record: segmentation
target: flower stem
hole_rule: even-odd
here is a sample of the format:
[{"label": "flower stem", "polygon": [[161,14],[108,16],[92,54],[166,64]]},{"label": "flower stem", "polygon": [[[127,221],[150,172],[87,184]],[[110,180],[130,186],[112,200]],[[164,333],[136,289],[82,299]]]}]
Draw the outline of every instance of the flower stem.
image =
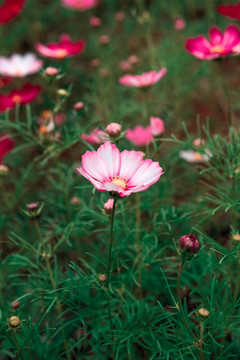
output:
[{"label": "flower stem", "polygon": [[199,350],[200,360],[204,360],[203,351],[202,353],[203,345],[202,347],[204,332],[204,323],[201,319],[200,324],[200,335],[199,346]]},{"label": "flower stem", "polygon": [[184,266],[184,264],[185,262],[183,258],[179,267],[178,273],[177,284],[177,293],[178,309],[180,313],[184,324],[193,338],[198,341],[198,339],[194,334],[189,325],[184,313],[181,300],[181,291],[180,286],[181,276]]},{"label": "flower stem", "polygon": [[114,219],[116,204],[117,200],[118,199],[114,198],[113,207],[110,220],[110,225],[109,242],[108,250],[107,267],[107,274],[106,287],[108,291],[110,283],[110,279],[111,273],[110,274],[111,261],[112,243],[113,241],[113,229]]},{"label": "flower stem", "polygon": [[140,241],[141,221],[141,217],[140,198],[140,193],[137,193],[136,196],[136,240],[137,260],[137,271],[139,287],[139,296],[141,300],[143,296],[142,290],[142,286],[141,267],[141,246]]},{"label": "flower stem", "polygon": [[[19,346],[16,335],[15,330],[16,329],[11,328],[12,333],[15,343],[18,349]],[[20,350],[19,348],[16,352],[16,355],[20,357],[19,358],[23,360],[23,357],[20,351]]]}]

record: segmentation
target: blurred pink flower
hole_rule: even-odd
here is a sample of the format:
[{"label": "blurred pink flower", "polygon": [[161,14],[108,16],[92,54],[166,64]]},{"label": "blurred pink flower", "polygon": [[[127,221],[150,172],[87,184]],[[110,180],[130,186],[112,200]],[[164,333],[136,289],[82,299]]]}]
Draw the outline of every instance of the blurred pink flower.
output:
[{"label": "blurred pink flower", "polygon": [[2,24],[6,23],[10,21],[18,15],[21,11],[25,4],[26,0],[5,0],[2,6],[0,6],[0,24]]},{"label": "blurred pink flower", "polygon": [[105,130],[107,134],[111,137],[116,137],[120,135],[122,131],[122,126],[118,123],[110,123],[106,128]]},{"label": "blurred pink flower", "polygon": [[107,200],[104,204],[104,210],[106,214],[110,214],[112,213],[114,200],[111,198]]},{"label": "blurred pink flower", "polygon": [[163,120],[157,117],[150,117],[150,125],[152,134],[154,137],[159,135],[164,132],[165,128]]},{"label": "blurred pink flower", "polygon": [[177,18],[174,22],[174,28],[177,30],[181,30],[185,28],[186,24],[185,20],[182,18],[181,17]]},{"label": "blurred pink flower", "polygon": [[86,178],[100,191],[117,192],[122,197],[128,196],[132,193],[144,191],[148,189],[152,185],[157,182],[160,177],[163,173],[161,168],[158,162],[153,162],[151,159],[143,160],[141,152],[124,150],[121,154],[117,147],[109,142],[104,143],[106,144],[100,146],[97,151],[87,151],[82,157],[82,166],[76,170]]},{"label": "blurred pink flower", "polygon": [[99,39],[99,43],[102,45],[107,45],[110,41],[110,37],[108,35],[104,34],[100,36]]},{"label": "blurred pink flower", "polygon": [[12,150],[14,146],[14,142],[6,133],[2,133],[1,135],[0,133],[0,164],[2,164],[2,160],[5,155]]},{"label": "blurred pink flower", "polygon": [[89,21],[90,25],[93,27],[98,27],[100,26],[102,22],[100,18],[98,17],[91,17]]},{"label": "blurred pink flower", "polygon": [[127,86],[134,87],[145,87],[150,86],[156,83],[166,74],[167,70],[166,68],[162,68],[160,71],[156,72],[157,71],[152,71],[144,73],[140,75],[131,75],[129,74],[125,75],[119,79],[119,83]]},{"label": "blurred pink flower", "polygon": [[230,5],[220,5],[217,10],[220,14],[233,19],[240,20],[240,1],[239,3]]},{"label": "blurred pink flower", "polygon": [[35,99],[39,94],[42,88],[38,85],[33,85],[29,83],[27,83],[23,85],[23,87],[19,90],[15,89],[11,91],[8,95],[4,95],[0,94],[0,112],[2,111],[3,112],[8,109],[14,108],[18,104],[25,104],[29,103]]},{"label": "blurred pink flower", "polygon": [[94,67],[98,67],[100,64],[100,60],[98,59],[92,59],[91,62],[91,66]]},{"label": "blurred pink flower", "polygon": [[78,102],[77,102],[73,105],[73,109],[77,111],[79,111],[83,109],[84,105],[84,103],[80,101]]},{"label": "blurred pink flower", "polygon": [[131,129],[127,129],[126,132],[126,139],[127,139],[135,145],[138,146],[144,146],[148,144],[152,143],[152,142],[154,138],[153,138],[151,126],[146,127],[146,128],[140,125],[137,125],[133,130]]},{"label": "blurred pink flower", "polygon": [[55,114],[55,121],[54,123],[53,112],[50,110],[45,110],[41,112],[41,116],[37,119],[37,123],[41,126],[39,126],[38,131],[40,134],[48,134],[52,132],[55,128],[55,123],[57,127],[58,126],[62,125],[66,120],[66,116],[65,113],[59,113]]},{"label": "blurred pink flower", "polygon": [[135,55],[130,55],[128,59],[128,62],[131,64],[137,64],[135,63],[139,62],[139,58]]},{"label": "blurred pink flower", "polygon": [[13,79],[6,77],[1,77],[0,80],[0,88],[3,88],[4,87],[13,81]]},{"label": "blurred pink flower", "polygon": [[36,44],[36,48],[39,53],[43,56],[51,58],[63,59],[69,57],[71,57],[77,55],[83,51],[85,44],[84,40],[79,40],[76,42],[71,41],[70,35],[64,34],[60,36],[60,40],[59,43],[50,43],[46,46],[39,43]]},{"label": "blurred pink flower", "polygon": [[81,135],[81,139],[91,144],[95,144],[98,145],[103,144],[106,140],[110,139],[109,138],[107,134],[107,133],[102,130],[98,129],[95,129],[91,131],[90,134],[83,134]]},{"label": "blurred pink flower", "polygon": [[[204,151],[204,153],[201,153],[197,151],[191,150],[184,150],[180,151],[179,156],[186,161],[190,163],[201,163],[210,161],[212,155],[211,151],[207,148],[205,148]],[[205,145],[205,143],[204,139],[196,138],[193,142],[194,145],[203,149]]]},{"label": "blurred pink flower", "polygon": [[120,60],[119,66],[122,71],[132,71],[133,69],[133,68],[130,62],[126,60],[122,60],[121,62]]},{"label": "blurred pink flower", "polygon": [[195,38],[191,38],[187,40],[185,46],[186,50],[196,57],[205,60],[209,60],[213,59],[232,54],[235,54],[236,50],[237,49],[233,49],[240,43],[240,33],[238,27],[233,25],[229,25],[223,35],[217,27],[212,27],[209,32],[210,41],[203,37],[204,36],[199,36]]},{"label": "blurred pink flower", "polygon": [[150,125],[146,127],[140,126],[142,125],[137,125],[133,130],[129,129],[126,130],[126,135],[125,137],[135,145],[138,146],[144,146],[153,142],[155,136],[159,136],[163,131],[164,133],[164,121],[159,118],[155,117],[151,117],[150,120]]},{"label": "blurred pink flower", "polygon": [[125,13],[123,12],[117,12],[114,17],[115,17],[115,20],[120,21],[118,22],[124,21],[125,17]]},{"label": "blurred pink flower", "polygon": [[96,0],[62,0],[62,5],[67,8],[74,10],[81,11],[85,11],[94,7],[98,4],[98,1]]},{"label": "blurred pink flower", "polygon": [[45,71],[45,75],[50,76],[48,77],[53,77],[58,75],[59,74],[59,70],[57,68],[53,67],[50,67],[50,66],[46,68]]},{"label": "blurred pink flower", "polygon": [[9,58],[2,56],[0,56],[0,74],[5,75],[3,76],[18,77],[24,77],[31,74],[38,72],[42,67],[43,64],[42,60],[37,59],[37,58],[34,54],[28,53],[29,54],[22,55],[18,54],[14,54]]}]

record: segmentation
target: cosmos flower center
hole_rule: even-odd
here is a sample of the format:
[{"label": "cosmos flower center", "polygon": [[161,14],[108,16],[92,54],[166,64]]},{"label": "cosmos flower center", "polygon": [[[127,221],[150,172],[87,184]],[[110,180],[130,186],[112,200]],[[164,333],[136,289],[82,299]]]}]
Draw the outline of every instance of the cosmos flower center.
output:
[{"label": "cosmos flower center", "polygon": [[67,56],[68,54],[67,50],[63,49],[59,49],[57,50],[56,51],[56,57],[59,58],[63,58]]},{"label": "cosmos flower center", "polygon": [[115,177],[113,177],[111,181],[114,185],[121,187],[122,189],[126,189],[127,187],[126,180],[124,179],[122,179],[117,176]]},{"label": "cosmos flower center", "polygon": [[12,101],[17,104],[17,103],[21,103],[21,99],[22,101],[21,96],[17,95],[16,95],[14,97],[13,95]]},{"label": "cosmos flower center", "polygon": [[210,52],[213,53],[220,53],[220,54],[224,52],[224,47],[221,45],[215,45],[217,46],[213,46],[210,48]]}]

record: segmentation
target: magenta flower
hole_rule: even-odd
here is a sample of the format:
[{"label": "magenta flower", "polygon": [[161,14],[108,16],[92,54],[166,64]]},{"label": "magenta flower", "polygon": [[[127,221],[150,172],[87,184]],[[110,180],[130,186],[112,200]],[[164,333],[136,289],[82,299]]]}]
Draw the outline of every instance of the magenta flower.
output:
[{"label": "magenta flower", "polygon": [[156,83],[166,74],[167,70],[166,68],[163,68],[159,71],[152,71],[143,73],[140,75],[131,75],[129,74],[125,75],[119,79],[119,83],[127,86],[134,87],[147,87],[155,84]]},{"label": "magenta flower", "polygon": [[1,135],[0,133],[0,164],[2,164],[2,160],[5,155],[12,150],[14,146],[14,142],[13,141],[6,133],[2,133]]},{"label": "magenta flower", "polygon": [[151,144],[153,141],[155,136],[159,136],[163,131],[164,133],[164,123],[162,119],[155,117],[151,117],[150,120],[150,125],[146,127],[140,126],[142,125],[138,125],[133,129],[127,129],[126,131],[126,135],[125,137],[135,145],[138,146],[146,146],[147,144]]},{"label": "magenta flower", "polygon": [[42,60],[37,59],[35,55],[30,53],[23,55],[18,54],[14,54],[9,58],[2,56],[0,56],[0,74],[5,75],[3,76],[18,77],[24,77],[31,74],[38,72],[41,68],[43,64]]},{"label": "magenta flower", "polygon": [[82,157],[82,167],[78,168],[77,171],[86,178],[100,191],[117,192],[122,197],[128,196],[132,193],[145,191],[152,185],[157,182],[160,177],[163,173],[161,168],[158,162],[153,162],[151,159],[143,160],[141,152],[131,151],[124,150],[121,154],[116,146],[107,141],[105,144],[100,146],[97,151],[87,151]]},{"label": "magenta flower", "polygon": [[12,90],[8,95],[4,95],[0,94],[0,112],[4,112],[5,110],[13,108],[18,104],[25,104],[29,103],[35,99],[39,94],[42,88],[38,85],[32,85],[29,83],[27,83],[23,85],[23,87],[19,90]]},{"label": "magenta flower", "polygon": [[212,27],[209,32],[210,42],[202,36],[199,36],[195,38],[191,38],[187,40],[185,46],[186,50],[196,57],[205,60],[209,60],[236,53],[235,47],[240,43],[240,33],[238,27],[230,24],[222,35],[221,31],[216,27]]},{"label": "magenta flower", "polygon": [[78,40],[77,42],[73,42],[68,34],[64,34],[60,36],[60,40],[59,43],[51,43],[46,46],[39,43],[36,44],[36,48],[39,53],[43,56],[51,58],[63,59],[68,57],[72,57],[76,55],[77,55],[83,51],[85,44],[86,43],[82,40]]},{"label": "magenta flower", "polygon": [[10,21],[14,18],[20,13],[26,2],[25,0],[5,0],[2,6],[0,6],[0,24],[2,24],[6,23]]},{"label": "magenta flower", "polygon": [[233,19],[240,20],[240,3],[236,4],[228,5],[220,5],[217,10],[220,14]]},{"label": "magenta flower", "polygon": [[96,0],[62,0],[62,6],[63,6],[70,9],[75,10],[82,12],[92,8],[96,6],[98,3],[98,1]]},{"label": "magenta flower", "polygon": [[108,137],[107,133],[102,130],[98,129],[95,129],[91,131],[90,134],[85,134],[85,133],[81,135],[81,139],[91,144],[99,145],[104,143],[105,141],[109,140],[109,135]]}]

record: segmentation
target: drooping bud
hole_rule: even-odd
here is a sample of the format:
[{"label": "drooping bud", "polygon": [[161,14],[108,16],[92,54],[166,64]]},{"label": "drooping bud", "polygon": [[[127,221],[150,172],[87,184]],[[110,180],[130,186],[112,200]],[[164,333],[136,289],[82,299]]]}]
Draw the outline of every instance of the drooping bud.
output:
[{"label": "drooping bud", "polygon": [[58,75],[59,74],[59,70],[57,68],[53,67],[47,67],[45,70],[45,75],[50,76],[48,77],[53,77]]},{"label": "drooping bud", "polygon": [[21,306],[20,301],[12,301],[10,304],[12,309],[15,310],[17,310],[20,306],[20,304]]},{"label": "drooping bud", "polygon": [[208,318],[210,313],[209,310],[208,310],[204,308],[200,308],[199,310],[198,308],[198,313],[202,319],[204,319]]},{"label": "drooping bud", "polygon": [[78,102],[73,105],[73,109],[77,111],[79,111],[83,109],[84,105],[84,103],[79,101],[80,102]]},{"label": "drooping bud", "polygon": [[[193,235],[185,235],[179,238],[179,245],[181,250],[181,254],[183,257],[187,257],[191,258],[194,255],[200,250],[201,246],[201,245],[198,239]],[[185,256],[186,255],[188,256]]]},{"label": "drooping bud", "polygon": [[105,128],[107,134],[111,137],[117,137],[121,134],[122,130],[122,126],[118,123],[110,123],[106,128],[106,130]]},{"label": "drooping bud", "polygon": [[112,213],[114,200],[112,199],[108,199],[107,202],[104,203],[104,210],[107,215],[111,214]]},{"label": "drooping bud", "polygon": [[10,327],[15,328],[19,326],[20,324],[20,320],[18,316],[12,316],[10,317],[8,322]]}]

